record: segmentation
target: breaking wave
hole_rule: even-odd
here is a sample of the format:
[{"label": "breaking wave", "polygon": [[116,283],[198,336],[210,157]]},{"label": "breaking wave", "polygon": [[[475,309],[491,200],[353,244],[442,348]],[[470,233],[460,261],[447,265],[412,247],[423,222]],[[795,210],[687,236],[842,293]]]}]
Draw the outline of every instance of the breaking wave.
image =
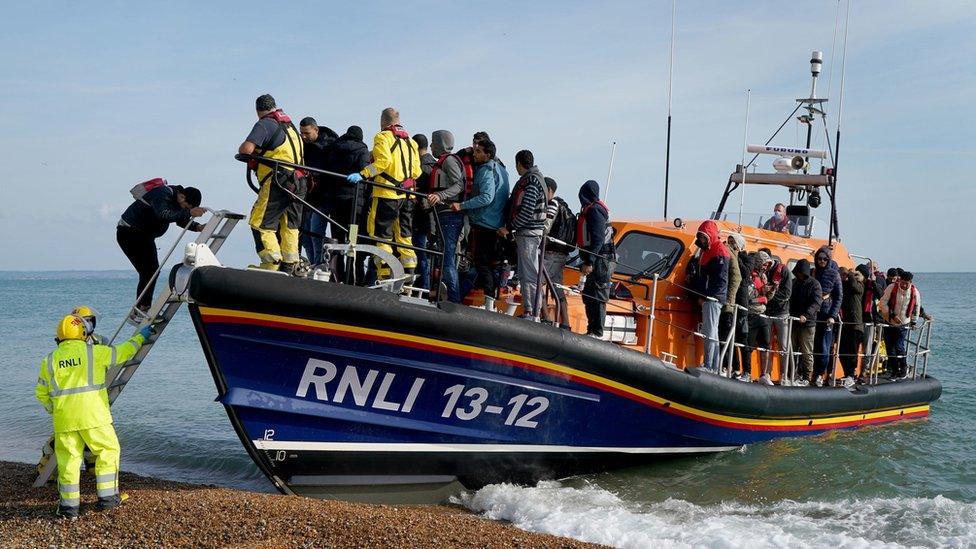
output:
[{"label": "breaking wave", "polygon": [[677,499],[669,499],[653,503],[635,503],[624,501],[613,493],[589,484],[572,488],[551,480],[530,488],[504,484],[493,485],[458,497],[455,501],[488,518],[507,521],[524,530],[547,533],[618,547],[824,547],[846,548],[928,546],[973,546],[976,542],[976,504],[957,502],[942,496],[931,498],[872,498],[831,502],[799,502],[786,500],[763,505],[728,502],[704,506]]}]

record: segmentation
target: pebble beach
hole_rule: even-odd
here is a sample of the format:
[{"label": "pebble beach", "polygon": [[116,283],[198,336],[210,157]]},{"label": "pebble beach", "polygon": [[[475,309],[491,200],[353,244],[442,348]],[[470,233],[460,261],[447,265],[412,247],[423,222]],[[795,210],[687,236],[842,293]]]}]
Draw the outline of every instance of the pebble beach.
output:
[{"label": "pebble beach", "polygon": [[120,485],[129,498],[120,508],[102,513],[94,511],[94,488],[90,475],[82,475],[82,517],[74,522],[55,517],[56,493],[52,486],[33,488],[34,466],[22,463],[0,462],[0,544],[4,547],[263,547],[539,547],[566,548],[587,546],[574,540],[522,531],[506,523],[488,520],[459,507],[447,506],[401,506],[371,505],[248,492],[218,487],[180,483],[122,473]]}]

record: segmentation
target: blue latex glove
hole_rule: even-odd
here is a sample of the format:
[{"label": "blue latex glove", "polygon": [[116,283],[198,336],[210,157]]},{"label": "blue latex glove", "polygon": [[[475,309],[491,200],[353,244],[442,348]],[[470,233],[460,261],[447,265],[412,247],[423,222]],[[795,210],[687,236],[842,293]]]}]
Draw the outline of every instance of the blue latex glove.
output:
[{"label": "blue latex glove", "polygon": [[138,334],[142,336],[144,340],[148,340],[150,336],[152,333],[152,329],[151,325],[146,325],[139,330]]},{"label": "blue latex glove", "polygon": [[360,183],[363,179],[363,177],[358,173],[353,173],[348,175],[346,179],[350,183],[355,184]]}]

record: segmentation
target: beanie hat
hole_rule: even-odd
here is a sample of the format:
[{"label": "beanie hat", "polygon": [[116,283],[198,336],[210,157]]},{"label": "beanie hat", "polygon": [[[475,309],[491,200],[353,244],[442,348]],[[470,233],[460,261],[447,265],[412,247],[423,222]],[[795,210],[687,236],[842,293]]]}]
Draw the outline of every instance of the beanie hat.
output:
[{"label": "beanie hat", "polygon": [[763,251],[759,251],[757,255],[758,261],[758,267],[772,260],[771,259],[770,255]]},{"label": "beanie hat", "polygon": [[428,148],[429,144],[427,137],[423,134],[415,134],[412,138],[416,143],[419,149],[424,149]]},{"label": "beanie hat", "polygon": [[363,141],[363,131],[361,127],[353,125],[349,127],[346,132],[347,135],[359,141]]}]

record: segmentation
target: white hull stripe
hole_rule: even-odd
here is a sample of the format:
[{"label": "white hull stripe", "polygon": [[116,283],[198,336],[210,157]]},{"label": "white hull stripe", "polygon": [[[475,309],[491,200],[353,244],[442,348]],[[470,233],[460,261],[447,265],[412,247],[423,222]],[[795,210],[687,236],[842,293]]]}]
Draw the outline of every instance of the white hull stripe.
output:
[{"label": "white hull stripe", "polygon": [[434,443],[381,443],[282,441],[260,439],[252,441],[257,449],[264,450],[355,452],[458,452],[481,453],[605,453],[650,454],[707,453],[735,450],[741,446],[693,447],[602,447],[546,445],[500,444],[456,444]]}]

